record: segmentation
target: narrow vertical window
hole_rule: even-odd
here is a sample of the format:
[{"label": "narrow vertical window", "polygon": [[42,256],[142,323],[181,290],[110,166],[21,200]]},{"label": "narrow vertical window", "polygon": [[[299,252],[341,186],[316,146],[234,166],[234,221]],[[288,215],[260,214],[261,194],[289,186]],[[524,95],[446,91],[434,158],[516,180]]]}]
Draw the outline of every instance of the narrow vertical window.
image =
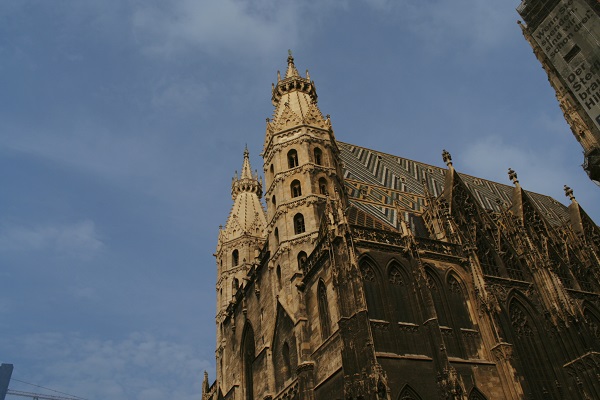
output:
[{"label": "narrow vertical window", "polygon": [[299,213],[294,216],[294,228],[295,234],[305,233],[305,227],[303,215]]},{"label": "narrow vertical window", "polygon": [[248,324],[244,331],[243,340],[242,353],[242,357],[244,369],[244,376],[246,396],[245,397],[246,400],[254,400],[253,385],[253,364],[255,357],[255,348],[254,333],[252,327]]},{"label": "narrow vertical window", "polygon": [[363,286],[365,294],[369,318],[379,320],[385,320],[384,306],[379,283],[376,277],[373,266],[367,261],[363,261],[360,265],[360,268],[363,281]]},{"label": "narrow vertical window", "polygon": [[282,286],[282,279],[281,272],[281,268],[278,264],[276,271],[277,280],[278,290],[281,290]]},{"label": "narrow vertical window", "polygon": [[301,185],[299,180],[293,180],[290,186],[291,190],[291,194],[292,198],[301,196],[302,194],[301,189]]},{"label": "narrow vertical window", "polygon": [[285,379],[286,380],[290,378],[292,374],[291,365],[290,353],[290,349],[288,343],[286,342],[285,341],[282,347],[283,371],[284,380]]},{"label": "narrow vertical window", "polygon": [[320,178],[318,182],[319,188],[319,193],[323,195],[327,195],[328,193],[327,186],[327,182],[325,178]]},{"label": "narrow vertical window", "polygon": [[232,253],[232,264],[234,267],[238,265],[239,263],[239,253],[237,249],[235,249]]},{"label": "narrow vertical window", "polygon": [[293,168],[298,166],[299,165],[298,160],[298,155],[296,150],[293,149],[289,151],[287,156],[288,158],[288,164],[289,168]]},{"label": "narrow vertical window", "polygon": [[322,153],[321,149],[317,148],[315,148],[314,151],[314,160],[315,164],[320,165],[322,165]]},{"label": "narrow vertical window", "polygon": [[327,339],[331,333],[330,322],[329,309],[327,295],[327,290],[325,285],[323,281],[320,281],[317,288],[318,296],[318,302],[319,318],[321,330],[321,335],[323,340]]},{"label": "narrow vertical window", "polygon": [[298,262],[298,266],[299,270],[303,270],[307,259],[307,255],[304,251],[300,251],[302,252],[299,252],[297,258]]},{"label": "narrow vertical window", "polygon": [[274,232],[275,242],[277,246],[279,243],[279,237],[278,228],[275,228]]}]

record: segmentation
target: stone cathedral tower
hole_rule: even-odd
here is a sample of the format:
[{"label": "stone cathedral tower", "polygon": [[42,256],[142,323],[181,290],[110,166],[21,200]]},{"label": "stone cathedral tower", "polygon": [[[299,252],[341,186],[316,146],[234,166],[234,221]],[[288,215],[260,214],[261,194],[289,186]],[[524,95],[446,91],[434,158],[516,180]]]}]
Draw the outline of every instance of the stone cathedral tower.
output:
[{"label": "stone cathedral tower", "polygon": [[364,399],[381,400],[456,399],[600,399],[600,230],[577,203],[571,189],[564,187],[571,203],[567,208],[550,197],[526,191],[510,169],[511,186],[465,175],[456,170],[449,152],[443,151],[445,169],[336,141],[330,119],[319,111],[314,81],[299,74],[290,53],[285,74],[272,87],[273,118],[268,119],[263,150],[266,214],[261,203],[262,183],[251,171],[247,149],[244,153],[242,173],[232,183],[233,206],[225,227],[220,231],[217,249],[217,378],[211,386],[205,374],[202,400]]}]

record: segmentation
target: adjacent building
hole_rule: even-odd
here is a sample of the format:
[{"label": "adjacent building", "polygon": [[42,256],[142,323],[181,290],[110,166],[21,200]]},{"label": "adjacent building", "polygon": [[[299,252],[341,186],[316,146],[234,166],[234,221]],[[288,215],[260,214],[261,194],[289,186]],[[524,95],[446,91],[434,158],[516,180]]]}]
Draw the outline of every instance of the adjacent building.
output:
[{"label": "adjacent building", "polygon": [[251,169],[248,151],[244,151],[241,174],[232,183],[233,208],[219,234],[217,247],[216,380],[211,384],[205,375],[202,400],[363,399],[381,400],[436,399],[600,399],[600,230],[579,205],[571,189],[564,187],[571,204],[567,207],[550,197],[524,190],[515,171],[509,170],[510,186],[460,173],[445,150],[443,168],[337,141],[330,118],[318,108],[315,82],[299,74],[290,54],[286,72],[272,87],[273,118],[267,119],[263,150],[264,183]]},{"label": "adjacent building", "polygon": [[524,0],[517,9],[524,22],[521,26],[523,33],[546,72],[550,83],[554,89],[562,111],[575,137],[583,147],[584,157],[583,167],[591,179],[600,185],[600,2],[596,0]]}]

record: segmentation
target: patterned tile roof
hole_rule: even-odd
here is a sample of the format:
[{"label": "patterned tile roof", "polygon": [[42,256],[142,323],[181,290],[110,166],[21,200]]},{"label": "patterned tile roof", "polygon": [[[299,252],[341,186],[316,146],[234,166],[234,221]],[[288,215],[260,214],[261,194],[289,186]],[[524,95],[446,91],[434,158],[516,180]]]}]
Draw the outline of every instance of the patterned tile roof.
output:
[{"label": "patterned tile roof", "polygon": [[[425,180],[429,193],[436,197],[442,193],[445,179],[446,169],[395,156],[346,143],[338,142],[344,167],[344,177],[352,205],[398,229],[399,225],[398,214],[408,223],[411,219],[411,215],[419,215],[425,210],[426,202],[423,180]],[[497,200],[511,205],[513,187],[511,186],[463,174],[459,172],[463,180],[484,209],[499,211]],[[527,192],[542,214],[552,225],[561,225],[568,220],[568,208],[551,197],[531,192]]]}]

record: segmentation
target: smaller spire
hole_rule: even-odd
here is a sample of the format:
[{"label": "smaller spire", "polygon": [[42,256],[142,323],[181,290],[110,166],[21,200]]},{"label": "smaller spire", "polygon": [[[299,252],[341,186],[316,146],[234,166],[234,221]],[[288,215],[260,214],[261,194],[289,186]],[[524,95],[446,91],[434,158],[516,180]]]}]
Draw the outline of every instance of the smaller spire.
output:
[{"label": "smaller spire", "polygon": [[288,65],[286,73],[285,78],[295,77],[299,77],[300,76],[294,64],[294,59],[292,55],[292,51],[288,49],[288,56],[287,61]]},{"label": "smaller spire", "polygon": [[564,186],[565,196],[569,198],[573,204],[574,203],[577,202],[576,201],[573,191],[569,186],[565,185]]},{"label": "smaller spire", "polygon": [[508,171],[508,175],[510,180],[517,186],[518,186],[519,182],[517,177],[517,173],[511,168],[509,168]]},{"label": "smaller spire", "polygon": [[443,161],[448,165],[446,166],[450,167],[453,165],[452,162],[452,158],[450,153],[444,149],[442,153]]}]

